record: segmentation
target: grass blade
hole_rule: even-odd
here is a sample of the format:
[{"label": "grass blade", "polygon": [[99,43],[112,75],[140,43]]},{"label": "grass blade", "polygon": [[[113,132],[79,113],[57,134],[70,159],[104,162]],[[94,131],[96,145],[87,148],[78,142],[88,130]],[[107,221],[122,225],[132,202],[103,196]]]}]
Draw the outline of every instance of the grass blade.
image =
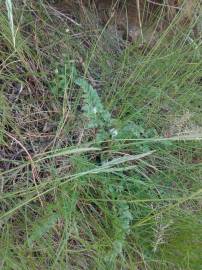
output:
[{"label": "grass blade", "polygon": [[9,24],[12,36],[13,44],[14,48],[16,47],[15,34],[14,24],[13,15],[13,11],[12,0],[6,0],[6,5],[8,17]]}]

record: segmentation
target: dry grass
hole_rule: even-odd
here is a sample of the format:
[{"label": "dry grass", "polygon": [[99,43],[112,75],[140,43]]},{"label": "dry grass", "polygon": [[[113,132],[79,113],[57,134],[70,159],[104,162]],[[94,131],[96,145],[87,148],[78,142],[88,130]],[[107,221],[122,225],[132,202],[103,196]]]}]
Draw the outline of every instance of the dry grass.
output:
[{"label": "dry grass", "polygon": [[[78,11],[64,13],[41,1],[13,1],[13,16],[8,15],[5,3],[0,6],[0,37],[2,41],[0,45],[0,81],[2,85],[0,92],[0,148],[1,244],[0,249],[2,269],[115,269],[168,270],[172,269],[197,270],[201,268],[201,151],[202,147],[201,140],[201,50],[199,37],[195,30],[196,21],[183,29],[178,23],[178,15],[166,29],[161,31],[153,46],[146,44],[142,47],[142,41],[137,40],[133,42],[116,35],[110,28],[109,22],[104,26],[95,13],[85,8],[85,17]],[[13,38],[12,27],[15,32],[15,49]]]}]

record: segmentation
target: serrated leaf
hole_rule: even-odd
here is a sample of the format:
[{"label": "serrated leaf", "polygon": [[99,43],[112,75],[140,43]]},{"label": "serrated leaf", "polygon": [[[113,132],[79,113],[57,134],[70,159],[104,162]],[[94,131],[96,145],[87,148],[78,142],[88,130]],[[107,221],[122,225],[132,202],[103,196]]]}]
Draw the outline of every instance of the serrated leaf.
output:
[{"label": "serrated leaf", "polygon": [[84,100],[84,104],[83,109],[85,116],[89,121],[88,126],[88,128],[98,128],[102,129],[103,128],[110,127],[112,123],[111,115],[103,106],[99,96],[96,91],[85,79],[79,78],[75,80],[75,84],[79,86],[83,89],[84,93],[83,96]]}]

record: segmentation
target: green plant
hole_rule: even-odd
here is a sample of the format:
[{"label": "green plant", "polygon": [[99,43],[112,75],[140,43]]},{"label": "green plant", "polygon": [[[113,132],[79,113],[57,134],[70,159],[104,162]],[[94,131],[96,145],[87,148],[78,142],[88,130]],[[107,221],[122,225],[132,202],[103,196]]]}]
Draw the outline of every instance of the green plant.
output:
[{"label": "green plant", "polygon": [[[177,25],[177,21],[172,22],[167,30],[158,33],[159,38],[154,45],[139,48],[139,43],[119,42],[108,29],[108,24],[103,28],[95,18],[95,12],[88,10],[84,16],[77,16],[78,10],[64,14],[46,1],[12,1],[13,7],[8,20],[8,10],[4,1],[0,1],[0,39],[0,81],[2,88],[0,95],[0,198],[1,202],[0,235],[0,249],[1,263],[0,268],[8,270],[41,269],[86,269],[163,270],[201,270],[201,201],[202,147],[200,130],[201,124],[201,44],[194,27],[196,21],[183,30]],[[88,23],[92,17],[95,24]]]}]

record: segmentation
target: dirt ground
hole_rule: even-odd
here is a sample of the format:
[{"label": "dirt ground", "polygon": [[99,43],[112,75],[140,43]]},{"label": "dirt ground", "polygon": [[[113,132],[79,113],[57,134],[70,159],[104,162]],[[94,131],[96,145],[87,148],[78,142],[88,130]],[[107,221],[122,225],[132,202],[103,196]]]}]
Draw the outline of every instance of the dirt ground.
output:
[{"label": "dirt ground", "polygon": [[[180,13],[179,23],[182,27],[190,23],[193,16],[193,11],[196,1],[192,0],[183,1],[181,0],[168,0],[164,1],[160,0],[133,0],[123,1],[105,0],[99,1],[79,0],[77,1],[67,0],[57,1],[56,8],[71,15],[72,14],[79,10],[80,17],[86,17],[87,10],[97,15],[98,23],[103,25],[107,25],[112,31],[117,32],[120,37],[132,41],[136,41],[141,36],[143,40],[143,29],[147,30],[146,38],[144,39],[151,41],[154,35],[154,32],[158,32],[164,30],[176,16]],[[153,22],[158,21],[158,24]]]}]

